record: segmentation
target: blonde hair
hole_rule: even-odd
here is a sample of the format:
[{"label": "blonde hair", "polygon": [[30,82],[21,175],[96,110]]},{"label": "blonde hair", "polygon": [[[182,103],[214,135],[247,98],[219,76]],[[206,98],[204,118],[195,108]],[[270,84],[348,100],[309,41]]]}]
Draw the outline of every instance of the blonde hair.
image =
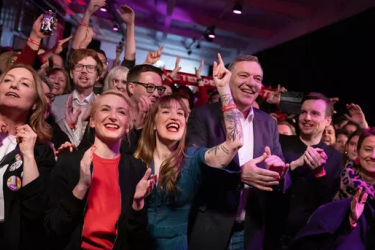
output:
[{"label": "blonde hair", "polygon": [[[124,79],[126,82],[127,78],[127,75],[129,71],[129,69],[125,67],[121,66],[117,66],[117,67],[112,68],[105,79],[104,84],[103,91],[108,90],[113,88],[112,82],[114,78],[118,78],[120,77]],[[124,85],[124,89],[126,89],[126,88]]]},{"label": "blonde hair", "polygon": [[24,68],[28,70],[32,74],[35,88],[36,92],[35,103],[35,110],[29,110],[28,121],[26,121],[35,132],[39,141],[42,142],[47,142],[51,140],[52,134],[52,129],[49,124],[45,121],[44,117],[47,110],[47,104],[45,99],[45,95],[41,79],[38,74],[31,66],[23,64],[15,64],[4,72],[0,77],[0,82],[2,82],[6,74],[11,70],[17,68]]},{"label": "blonde hair", "polygon": [[131,102],[129,97],[122,92],[114,89],[109,89],[111,90],[107,90],[101,93],[101,95],[96,97],[92,104],[92,107],[90,113],[90,120],[95,115],[98,110],[101,98],[108,95],[115,95],[120,97],[126,102],[127,106],[122,108],[126,109],[125,110],[128,120],[128,124],[125,125],[129,128],[131,123],[129,122],[132,121],[132,117],[130,113],[130,104]]},{"label": "blonde hair", "polygon": [[[187,118],[187,108],[182,99],[174,95],[168,95],[160,98],[157,103],[154,104],[150,112],[146,118],[145,124],[142,133],[136,152],[134,153],[134,157],[140,159],[150,167],[151,163],[153,160],[153,154],[156,148],[156,130],[154,129],[155,123],[155,118],[160,109],[169,105],[174,101],[178,103],[183,109],[185,114],[185,118]],[[167,192],[170,197],[175,197],[178,190],[176,184],[181,172],[183,158],[184,158],[185,147],[186,129],[185,130],[183,136],[176,146],[176,148],[166,160],[160,165],[159,183],[162,190]]]}]

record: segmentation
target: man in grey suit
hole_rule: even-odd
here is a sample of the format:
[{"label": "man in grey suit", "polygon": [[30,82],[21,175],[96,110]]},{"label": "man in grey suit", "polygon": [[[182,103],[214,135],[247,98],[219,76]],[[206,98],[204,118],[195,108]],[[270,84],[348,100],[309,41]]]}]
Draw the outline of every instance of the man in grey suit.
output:
[{"label": "man in grey suit", "polygon": [[[237,107],[243,114],[241,121],[245,139],[244,145],[239,151],[237,157],[226,167],[225,171],[206,168],[202,169],[203,181],[196,201],[191,212],[189,227],[189,250],[204,250],[208,249],[223,250],[263,249],[263,242],[265,233],[266,211],[271,206],[269,194],[279,183],[282,173],[286,168],[283,158],[279,138],[276,121],[267,114],[257,109],[252,106],[260,92],[263,75],[263,71],[256,57],[248,55],[238,57],[230,64],[229,69],[232,73],[230,84],[233,99]],[[188,145],[211,147],[225,141],[226,135],[220,103],[214,103],[193,109],[188,121]],[[253,161],[257,158],[265,158],[265,161]],[[279,169],[281,174],[268,169]]]},{"label": "man in grey suit", "polygon": [[95,97],[93,90],[94,85],[103,70],[103,65],[95,51],[90,49],[78,49],[73,52],[69,58],[70,74],[71,78],[72,78],[75,90],[70,94],[61,95],[56,97],[51,109],[53,115],[56,122],[60,127],[68,136],[71,142],[78,146],[80,143],[88,122],[86,121],[89,116],[91,105]]}]

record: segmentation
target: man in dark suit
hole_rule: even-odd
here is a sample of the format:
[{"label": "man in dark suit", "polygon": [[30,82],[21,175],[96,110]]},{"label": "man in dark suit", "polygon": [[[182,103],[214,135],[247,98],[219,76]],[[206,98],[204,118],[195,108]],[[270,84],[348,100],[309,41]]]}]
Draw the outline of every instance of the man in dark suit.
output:
[{"label": "man in dark suit", "polygon": [[[230,84],[233,100],[237,107],[243,114],[241,121],[245,137],[244,145],[239,151],[237,157],[223,170],[204,168],[202,170],[203,182],[196,201],[191,213],[189,228],[189,250],[208,249],[222,250],[231,249],[263,249],[263,242],[265,231],[265,214],[270,204],[267,191],[273,191],[272,187],[279,184],[280,174],[268,168],[278,168],[283,170],[285,166],[280,145],[276,121],[267,114],[252,107],[260,91],[263,75],[263,71],[256,57],[247,55],[238,57],[230,64],[229,69],[232,73]],[[215,103],[193,109],[189,118],[188,129],[188,145],[212,147],[225,141],[226,136],[222,112],[220,103]],[[267,159],[257,164],[252,160],[266,154]]]}]

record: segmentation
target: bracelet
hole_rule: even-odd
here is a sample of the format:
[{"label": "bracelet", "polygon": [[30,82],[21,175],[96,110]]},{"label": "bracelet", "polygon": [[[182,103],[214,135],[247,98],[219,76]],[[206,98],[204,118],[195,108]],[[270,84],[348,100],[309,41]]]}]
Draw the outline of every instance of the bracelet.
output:
[{"label": "bracelet", "polygon": [[40,46],[40,42],[38,42],[29,37],[28,40],[29,42],[35,45]]},{"label": "bracelet", "polygon": [[70,128],[74,131],[76,127],[75,128],[75,124],[73,124],[67,123]]},{"label": "bracelet", "polygon": [[82,22],[81,21],[80,26],[86,27],[89,27],[89,24],[88,24]]},{"label": "bracelet", "polygon": [[321,171],[314,176],[317,178],[318,178],[322,177],[326,175],[326,170],[325,172],[324,166]]},{"label": "bracelet", "polygon": [[235,103],[232,103],[232,104],[225,106],[222,107],[222,111],[224,112],[235,109],[237,108]]},{"label": "bracelet", "polygon": [[203,81],[203,78],[199,78],[195,80],[198,81],[196,82]]}]

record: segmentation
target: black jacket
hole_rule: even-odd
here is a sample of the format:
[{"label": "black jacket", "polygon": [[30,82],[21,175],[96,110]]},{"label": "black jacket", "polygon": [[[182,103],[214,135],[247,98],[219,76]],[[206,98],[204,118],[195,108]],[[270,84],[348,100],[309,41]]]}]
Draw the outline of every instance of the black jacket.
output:
[{"label": "black jacket", "polygon": [[39,177],[25,186],[17,188],[11,187],[7,181],[13,182],[18,180],[20,185],[22,185],[23,169],[23,158],[21,166],[15,158],[21,156],[18,145],[14,151],[6,155],[0,163],[0,167],[8,166],[3,176],[3,186],[5,217],[4,220],[4,240],[3,245],[0,245],[0,249],[12,250],[27,249],[42,249],[43,225],[43,219],[46,207],[46,198],[45,187],[48,181],[49,175],[55,163],[54,154],[49,144],[44,144],[36,143],[34,151],[35,160],[39,171]]},{"label": "black jacket", "polygon": [[[84,220],[84,212],[87,199],[88,191],[84,200],[80,200],[75,197],[72,192],[79,180],[80,172],[80,162],[87,148],[84,148],[72,153],[60,156],[55,168],[51,175],[49,189],[49,196],[47,215],[45,219],[45,226],[47,231],[49,244],[49,249],[53,250],[58,249],[63,249],[76,250],[81,249],[81,239]],[[146,207],[140,211],[134,211],[132,208],[133,197],[135,190],[137,184],[144,175],[146,168],[142,162],[126,154],[122,154],[119,165],[119,183],[121,195],[121,213],[117,225],[118,235],[113,249],[148,249],[147,212]]]},{"label": "black jacket", "polygon": [[[189,250],[204,250],[209,249],[222,250],[226,249],[230,238],[238,207],[240,198],[240,193],[242,186],[240,179],[241,171],[234,159],[226,168],[225,170],[212,168],[202,168],[202,183],[195,203],[192,208],[189,224]],[[220,102],[194,108],[189,118],[188,127],[188,145],[211,147],[218,145],[226,140],[226,131]],[[258,250],[263,249],[263,244],[265,229],[266,209],[271,201],[268,197],[268,193],[252,187],[248,195],[246,208],[245,229],[245,239],[246,249]],[[269,146],[271,150],[272,154],[276,155],[283,159],[279,138],[276,121],[267,114],[257,109],[254,109],[253,132],[254,130],[254,145],[253,158],[261,156],[264,152],[265,146]],[[259,167],[265,168],[265,164],[260,162]]]}]

